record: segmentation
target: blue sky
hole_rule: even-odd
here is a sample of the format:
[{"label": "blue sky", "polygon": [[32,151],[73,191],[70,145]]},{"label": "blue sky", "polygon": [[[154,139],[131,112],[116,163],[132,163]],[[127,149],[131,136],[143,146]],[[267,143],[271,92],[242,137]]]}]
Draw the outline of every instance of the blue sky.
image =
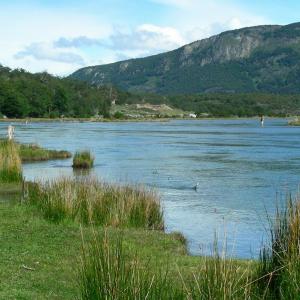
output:
[{"label": "blue sky", "polygon": [[0,63],[13,68],[23,68],[32,72],[47,71],[53,74],[66,75],[84,66],[108,63],[129,58],[146,56],[177,48],[187,43],[219,33],[226,30],[261,24],[287,24],[299,21],[300,1],[292,0],[192,0],[58,0],[28,0],[24,1],[12,0],[6,1],[0,0]]}]

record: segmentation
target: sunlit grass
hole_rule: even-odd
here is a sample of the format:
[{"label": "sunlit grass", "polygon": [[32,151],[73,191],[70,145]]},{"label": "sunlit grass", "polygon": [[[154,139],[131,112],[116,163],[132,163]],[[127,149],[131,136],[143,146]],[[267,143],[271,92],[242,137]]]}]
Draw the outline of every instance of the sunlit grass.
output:
[{"label": "sunlit grass", "polygon": [[101,235],[94,233],[93,239],[88,243],[83,245],[78,274],[78,282],[80,293],[80,298],[85,300],[102,299],[150,299],[154,300],[159,299],[184,299],[184,292],[179,285],[174,285],[168,276],[167,271],[160,271],[157,269],[150,268],[142,264],[137,256],[133,253],[125,252],[124,250],[122,237],[120,236],[115,240],[110,239],[107,233]]},{"label": "sunlit grass", "polygon": [[160,230],[164,228],[162,210],[161,212],[160,200],[156,193],[141,187],[122,186],[106,184],[97,179],[89,177],[79,180],[64,177],[57,179],[42,183],[28,184],[28,202],[37,205],[43,213],[45,217],[54,221],[60,221],[64,219],[69,219],[86,224],[93,224],[118,227],[131,227]]},{"label": "sunlit grass", "polygon": [[18,147],[13,141],[7,140],[0,140],[0,182],[8,183],[9,182],[21,182],[22,180],[22,167],[21,160],[19,154]]},{"label": "sunlit grass", "polygon": [[[235,260],[213,253],[213,257],[208,257],[203,259],[194,272],[188,274],[182,271],[179,266],[173,265],[173,269],[167,264],[156,266],[146,261],[141,261],[139,255],[124,249],[122,235],[112,238],[106,234],[96,234],[94,231],[94,238],[87,243],[83,239],[83,244],[78,273],[78,281],[81,299],[172,299],[226,299],[230,300],[251,299],[257,295],[255,286],[251,269],[253,264],[249,263],[243,267]],[[174,278],[174,273],[177,274]]]}]

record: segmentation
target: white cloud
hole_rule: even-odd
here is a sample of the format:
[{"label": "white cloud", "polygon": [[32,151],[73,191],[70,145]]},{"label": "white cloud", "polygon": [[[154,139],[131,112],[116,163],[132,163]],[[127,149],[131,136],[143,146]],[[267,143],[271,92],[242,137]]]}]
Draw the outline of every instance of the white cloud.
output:
[{"label": "white cloud", "polygon": [[25,47],[25,49],[16,53],[14,57],[17,59],[23,59],[29,57],[31,57],[37,60],[45,61],[43,60],[45,60],[58,62],[83,66],[85,64],[84,60],[81,55],[73,52],[62,50],[58,51],[51,45],[53,44],[45,43],[33,43]]},{"label": "white cloud", "polygon": [[179,46],[185,42],[181,35],[175,28],[169,27],[162,27],[151,24],[144,24],[139,26],[131,32],[127,33],[117,31],[109,37],[110,48],[118,50],[148,50],[149,52],[154,51],[154,52],[161,51],[169,50]]},{"label": "white cloud", "polygon": [[23,68],[32,72],[47,71],[54,74],[66,75],[82,66],[83,60],[79,65],[81,55],[86,65],[93,62],[94,58],[73,49],[58,51],[52,47],[53,40],[57,39],[61,36],[76,37],[74,36],[90,34],[88,36],[103,37],[109,35],[112,28],[110,24],[99,19],[94,16],[72,12],[46,9],[48,10],[38,9],[34,10],[20,4],[18,7],[6,7],[4,10],[2,4],[0,6],[0,63],[13,68]]},{"label": "white cloud", "polygon": [[178,7],[182,8],[187,7],[189,7],[196,3],[198,1],[192,0],[149,0],[152,2],[165,5],[169,5]]},{"label": "white cloud", "polygon": [[[267,20],[243,10],[223,0],[143,0],[165,6],[163,15],[156,19],[149,20],[149,24],[142,24],[134,21],[135,16],[126,15],[123,21],[106,14],[97,14],[92,12],[61,9],[44,9],[40,7],[36,10],[20,4],[16,7],[5,7],[0,4],[0,63],[13,67],[21,67],[34,72],[45,70],[57,74],[66,74],[75,70],[83,65],[90,65],[113,62],[122,58],[132,58],[150,55],[180,47],[184,44],[216,34],[229,29],[234,29],[242,27],[267,23],[272,23]],[[119,9],[115,6],[114,11]],[[154,5],[154,9],[158,7]]]},{"label": "white cloud", "polygon": [[191,42],[199,39],[206,38],[212,35],[228,30],[236,29],[249,26],[259,25],[272,23],[268,19],[251,13],[242,9],[238,6],[232,4],[232,1],[218,0],[211,0],[207,1],[201,0],[149,0],[152,2],[158,3],[162,5],[169,5],[165,18],[170,25],[175,28],[180,29],[180,33],[184,36],[186,41]]},{"label": "white cloud", "polygon": [[263,24],[263,23],[256,22],[253,20],[246,20],[242,21],[242,20],[236,17],[233,17],[233,18],[226,20],[223,22],[218,22],[212,23],[207,26],[202,26],[194,27],[189,30],[185,31],[184,37],[187,42],[190,42],[198,40],[209,37],[213,35],[218,34],[225,31],[237,29],[245,27],[254,26],[254,25]]},{"label": "white cloud", "polygon": [[143,24],[134,29],[127,31],[121,31],[117,29],[109,36],[105,39],[98,38],[93,38],[85,36],[80,36],[73,38],[62,37],[54,42],[54,46],[58,48],[76,48],[93,46],[97,46],[110,49],[116,51],[141,50],[147,50],[148,52],[169,50],[175,47],[182,45],[185,41],[179,32],[175,28],[169,27],[162,27],[151,24]]}]

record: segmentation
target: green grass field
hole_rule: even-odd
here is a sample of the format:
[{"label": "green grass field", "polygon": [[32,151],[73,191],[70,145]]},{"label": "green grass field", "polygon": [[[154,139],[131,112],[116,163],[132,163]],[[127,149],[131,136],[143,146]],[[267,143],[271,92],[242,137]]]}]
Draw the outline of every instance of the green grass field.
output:
[{"label": "green grass field", "polygon": [[[63,223],[57,224],[49,222],[42,217],[38,211],[31,207],[15,203],[0,202],[0,228],[1,236],[0,251],[1,255],[0,266],[0,299],[75,299],[79,294],[77,283],[77,268],[81,246],[81,230],[79,225],[74,223]],[[177,276],[175,264],[179,266],[185,273],[190,273],[203,260],[199,257],[188,256],[184,245],[177,239],[177,235],[168,235],[160,231],[131,230],[122,230],[124,237],[124,247],[129,251],[137,254],[143,261],[147,261],[153,266],[168,266],[175,272],[174,276],[180,282],[179,276]],[[85,238],[89,239],[91,235],[91,228],[85,226],[83,230]],[[121,232],[117,229],[110,228],[109,231],[112,236]],[[96,230],[103,231],[101,226]]]}]

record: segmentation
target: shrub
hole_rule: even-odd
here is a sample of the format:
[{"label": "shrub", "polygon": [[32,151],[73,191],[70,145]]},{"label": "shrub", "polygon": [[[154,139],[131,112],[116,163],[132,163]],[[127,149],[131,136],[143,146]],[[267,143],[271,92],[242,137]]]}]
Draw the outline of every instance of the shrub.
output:
[{"label": "shrub", "polygon": [[124,113],[123,113],[119,111],[118,111],[114,113],[113,117],[116,119],[124,119],[125,117]]},{"label": "shrub", "polygon": [[92,168],[94,163],[94,158],[90,152],[91,151],[83,151],[81,152],[76,152],[73,159],[73,168],[80,168],[85,169]]}]

